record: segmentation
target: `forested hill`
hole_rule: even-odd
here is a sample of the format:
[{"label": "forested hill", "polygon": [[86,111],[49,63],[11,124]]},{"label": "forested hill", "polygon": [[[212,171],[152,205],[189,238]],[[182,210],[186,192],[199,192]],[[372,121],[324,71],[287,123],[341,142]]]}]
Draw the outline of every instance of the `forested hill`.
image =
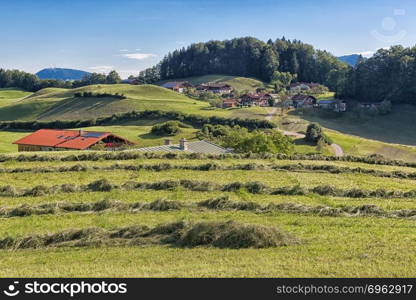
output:
[{"label": "forested hill", "polygon": [[81,80],[84,76],[92,74],[91,73],[75,69],[55,68],[46,68],[36,73],[36,74],[39,78],[40,79],[44,79],[65,80]]},{"label": "forested hill", "polygon": [[141,77],[148,82],[153,81],[211,74],[221,74],[259,78],[268,82],[275,71],[295,73],[298,81],[317,82],[325,84],[334,90],[345,77],[350,68],[346,63],[340,61],[333,55],[325,51],[317,50],[312,46],[297,40],[288,40],[284,38],[273,41],[264,42],[252,37],[247,37],[221,41],[211,41],[203,43],[196,43],[168,54],[158,65],[142,73]]},{"label": "forested hill", "polygon": [[338,59],[344,62],[345,62],[351,66],[354,67],[364,58],[359,54],[353,54],[351,55],[346,55],[338,57]]},{"label": "forested hill", "polygon": [[348,78],[344,92],[341,96],[345,98],[354,98],[361,101],[370,102],[376,102],[386,100],[395,103],[403,103],[416,104],[416,47],[410,48],[405,48],[402,46],[394,46],[389,49],[380,49],[370,58],[360,62]]}]

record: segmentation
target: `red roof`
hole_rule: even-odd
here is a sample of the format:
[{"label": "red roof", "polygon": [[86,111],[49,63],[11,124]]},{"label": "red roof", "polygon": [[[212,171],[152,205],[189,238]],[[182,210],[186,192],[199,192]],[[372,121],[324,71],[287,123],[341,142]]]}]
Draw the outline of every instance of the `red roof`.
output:
[{"label": "red roof", "polygon": [[[76,130],[61,130],[45,129],[41,129],[33,133],[14,142],[14,144],[29,145],[42,146],[60,148],[77,149],[81,150],[89,147],[109,136],[116,136],[109,132],[99,132]],[[125,140],[127,143],[134,144],[122,138],[118,137],[118,138]]]}]

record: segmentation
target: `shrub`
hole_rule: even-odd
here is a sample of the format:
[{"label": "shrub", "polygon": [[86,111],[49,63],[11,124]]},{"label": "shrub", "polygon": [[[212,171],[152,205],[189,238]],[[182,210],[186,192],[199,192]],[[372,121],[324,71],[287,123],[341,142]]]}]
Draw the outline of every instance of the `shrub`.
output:
[{"label": "shrub", "polygon": [[163,123],[154,125],[151,130],[151,133],[157,135],[164,136],[168,135],[169,136],[173,136],[181,132],[180,127],[180,123],[177,121],[170,121]]}]

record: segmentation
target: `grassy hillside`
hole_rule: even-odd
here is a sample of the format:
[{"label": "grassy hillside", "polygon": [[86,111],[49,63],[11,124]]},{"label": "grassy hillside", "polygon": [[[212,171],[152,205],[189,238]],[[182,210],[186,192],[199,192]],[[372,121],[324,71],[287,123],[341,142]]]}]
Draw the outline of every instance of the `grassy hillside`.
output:
[{"label": "grassy hillside", "polygon": [[[16,101],[7,100],[8,104],[0,108],[0,121],[19,120],[45,120],[88,119],[111,115],[116,113],[120,113],[132,111],[151,110],[177,111],[190,114],[208,115],[209,116],[214,115],[226,117],[236,117],[245,116],[249,113],[253,112],[253,117],[263,118],[262,111],[257,108],[231,109],[221,109],[213,108],[206,102],[191,99],[183,95],[155,85],[143,85],[139,86],[123,84],[115,85],[97,85],[87,86],[75,89],[69,89],[49,88],[41,90],[26,98]],[[73,96],[78,92],[107,93],[115,94],[116,93],[123,94],[128,98],[119,100],[111,97],[105,98],[97,98],[95,97],[83,98]]]},{"label": "grassy hillside", "polygon": [[401,144],[416,146],[416,140],[414,137],[414,133],[416,129],[416,125],[414,121],[416,117],[416,107],[411,105],[394,105],[392,111],[392,112],[386,115],[362,117],[358,118],[355,113],[350,111],[338,118],[334,118],[322,117],[316,114],[307,114],[300,116],[304,119],[310,122],[319,122],[322,126],[347,134],[358,136],[369,139],[377,140],[388,143]]},{"label": "grassy hillside", "polygon": [[33,93],[25,91],[15,88],[0,88],[0,107],[3,107],[12,104],[21,99],[29,96]]},{"label": "grassy hillside", "polygon": [[[66,161],[37,162],[9,161],[1,163],[3,181],[12,186],[1,192],[0,240],[7,237],[18,244],[21,237],[37,237],[24,248],[16,245],[12,252],[8,248],[0,250],[0,275],[22,277],[82,277],[277,277],[415,277],[416,261],[413,250],[416,246],[414,219],[405,216],[389,217],[403,210],[416,210],[413,198],[374,196],[342,196],[320,195],[313,191],[317,186],[330,184],[332,188],[351,191],[384,189],[398,192],[416,189],[415,179],[386,178],[373,174],[351,173],[349,169],[358,167],[381,172],[414,172],[414,168],[409,168],[342,162],[236,159],[216,160],[217,169],[208,171],[195,168],[213,161],[202,159],[139,159],[128,160]],[[262,248],[220,248],[213,245],[181,246],[164,243],[159,237],[129,239],[128,231],[133,236],[143,228],[130,226],[144,225],[150,228],[180,221],[190,224],[201,222],[222,222],[231,220],[243,224],[279,229],[297,241],[287,245]],[[297,164],[349,168],[339,173],[278,169]],[[58,233],[69,230],[80,230],[85,239],[75,240],[65,233],[48,246],[42,245],[39,235]],[[297,194],[272,195],[267,189],[254,189],[245,184],[256,181],[274,189],[290,186],[297,189]],[[126,182],[160,182],[170,180],[170,184],[159,183],[155,189],[121,187]],[[103,233],[123,227],[130,227],[122,239],[111,239]],[[208,182],[191,191],[191,185],[183,186],[171,185],[181,179]],[[222,185],[239,181],[242,187],[233,191],[220,190],[214,184]],[[249,163],[253,166],[250,170],[224,169]],[[65,193],[57,186],[52,190],[49,186],[65,184]],[[68,153],[48,153],[47,156],[64,156]],[[148,168],[162,166],[166,168],[157,172]],[[107,182],[89,184],[106,177]],[[141,165],[149,167],[138,170],[131,169]],[[220,201],[202,202],[227,196]],[[243,225],[240,238],[244,238],[246,233]],[[75,190],[80,185],[85,185],[85,190]],[[18,168],[25,171],[17,173],[12,171]],[[218,234],[228,234],[219,229]],[[24,190],[26,196],[18,196]],[[89,235],[98,233],[90,239]]]},{"label": "grassy hillside", "polygon": [[[362,155],[379,154],[391,159],[395,159],[411,161],[416,161],[416,144],[413,133],[416,128],[413,121],[416,116],[416,109],[412,106],[402,105],[394,108],[391,114],[363,119],[358,120],[348,115],[337,118],[326,117],[315,114],[306,114],[293,111],[283,112],[279,109],[273,120],[284,130],[298,132],[305,132],[308,124],[312,122],[316,122],[322,125],[333,141],[341,146],[346,154],[355,155]],[[329,94],[325,97],[332,97]]]},{"label": "grassy hillside", "polygon": [[244,91],[255,91],[256,88],[263,87],[264,83],[256,79],[243,77],[223,75],[205,75],[201,76],[182,78],[171,80],[166,80],[156,83],[159,85],[164,83],[168,81],[187,81],[194,85],[202,84],[212,82],[210,83],[215,83],[219,82],[226,83],[230,85],[235,89],[241,92]]}]

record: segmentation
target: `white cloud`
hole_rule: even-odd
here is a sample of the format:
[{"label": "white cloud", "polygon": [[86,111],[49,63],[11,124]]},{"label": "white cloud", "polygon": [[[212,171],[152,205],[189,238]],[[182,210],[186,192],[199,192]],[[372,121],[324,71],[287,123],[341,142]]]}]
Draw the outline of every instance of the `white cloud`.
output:
[{"label": "white cloud", "polygon": [[120,49],[119,52],[128,52],[130,50],[126,49]]},{"label": "white cloud", "polygon": [[140,71],[138,70],[117,70],[117,71],[121,77],[122,78],[127,78],[131,75],[135,76],[139,75]]},{"label": "white cloud", "polygon": [[88,67],[88,69],[94,72],[103,73],[107,73],[113,70],[114,70],[114,66],[102,65],[100,66],[96,66]]},{"label": "white cloud", "polygon": [[128,53],[120,55],[122,56],[130,59],[143,60],[155,57],[157,57],[157,55],[156,54],[146,53]]}]

